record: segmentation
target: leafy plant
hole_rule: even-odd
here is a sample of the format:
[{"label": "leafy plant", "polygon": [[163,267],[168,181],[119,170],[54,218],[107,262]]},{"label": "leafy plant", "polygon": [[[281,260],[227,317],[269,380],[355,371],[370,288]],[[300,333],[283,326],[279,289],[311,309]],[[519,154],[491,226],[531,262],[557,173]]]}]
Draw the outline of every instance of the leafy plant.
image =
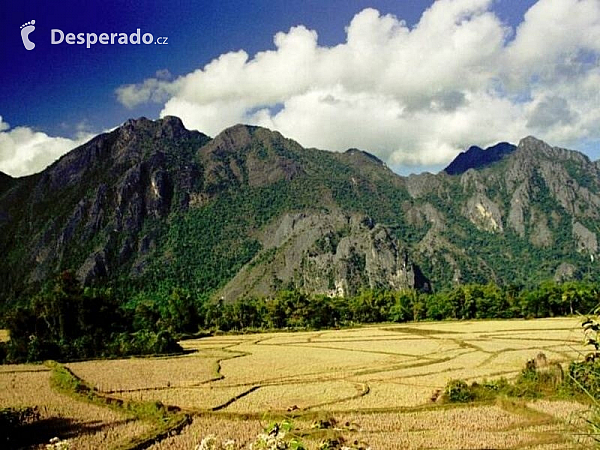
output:
[{"label": "leafy plant", "polygon": [[453,403],[466,403],[472,401],[475,397],[468,384],[463,380],[452,380],[446,385],[444,393],[444,398]]}]

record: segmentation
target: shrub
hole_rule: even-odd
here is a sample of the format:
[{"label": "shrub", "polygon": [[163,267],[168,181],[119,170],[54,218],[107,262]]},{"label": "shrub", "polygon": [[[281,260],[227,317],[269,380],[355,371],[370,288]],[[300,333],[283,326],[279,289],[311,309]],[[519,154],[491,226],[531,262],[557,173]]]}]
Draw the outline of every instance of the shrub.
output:
[{"label": "shrub", "polygon": [[584,392],[595,401],[600,401],[600,323],[597,315],[600,309],[600,307],[594,311],[595,316],[586,318],[582,325],[587,345],[592,347],[592,351],[587,355],[584,361],[576,362],[572,362],[569,366],[566,381],[570,388],[578,392]]},{"label": "shrub", "polygon": [[446,386],[443,397],[444,401],[455,402],[486,401],[494,399],[500,394],[513,397],[540,398],[543,394],[554,395],[560,392],[563,386],[563,372],[561,366],[555,362],[548,362],[544,354],[540,353],[533,359],[528,361],[525,367],[516,379],[509,383],[505,378],[479,383],[474,381],[470,386],[464,380],[452,380]]},{"label": "shrub", "polygon": [[465,403],[474,400],[474,395],[469,386],[464,380],[451,380],[446,386],[444,394],[444,399],[450,402],[455,403]]}]

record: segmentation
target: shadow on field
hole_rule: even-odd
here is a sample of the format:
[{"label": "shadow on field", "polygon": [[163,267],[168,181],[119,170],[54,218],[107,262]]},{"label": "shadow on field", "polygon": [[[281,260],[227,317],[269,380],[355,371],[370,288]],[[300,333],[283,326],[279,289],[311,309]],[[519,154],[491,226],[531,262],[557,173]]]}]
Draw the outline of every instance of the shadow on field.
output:
[{"label": "shadow on field", "polygon": [[19,427],[18,432],[12,435],[10,440],[2,445],[2,449],[12,450],[25,449],[47,444],[52,438],[57,437],[63,440],[86,434],[92,434],[129,422],[134,419],[128,419],[115,422],[91,421],[83,422],[76,419],[52,417],[38,420]]}]

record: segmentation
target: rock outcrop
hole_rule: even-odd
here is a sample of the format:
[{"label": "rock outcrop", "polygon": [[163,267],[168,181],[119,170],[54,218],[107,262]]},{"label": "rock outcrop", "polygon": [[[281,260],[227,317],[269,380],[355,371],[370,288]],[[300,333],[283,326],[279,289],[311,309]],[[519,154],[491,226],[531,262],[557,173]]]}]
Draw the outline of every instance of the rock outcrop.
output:
[{"label": "rock outcrop", "polygon": [[388,228],[364,216],[338,214],[299,213],[284,215],[277,226],[265,233],[263,237],[263,250],[227,284],[217,296],[229,300],[244,296],[265,296],[278,289],[298,289],[314,293],[337,296],[355,295],[361,288],[396,290],[407,288],[427,289],[428,282],[409,256],[408,248],[399,241]]}]

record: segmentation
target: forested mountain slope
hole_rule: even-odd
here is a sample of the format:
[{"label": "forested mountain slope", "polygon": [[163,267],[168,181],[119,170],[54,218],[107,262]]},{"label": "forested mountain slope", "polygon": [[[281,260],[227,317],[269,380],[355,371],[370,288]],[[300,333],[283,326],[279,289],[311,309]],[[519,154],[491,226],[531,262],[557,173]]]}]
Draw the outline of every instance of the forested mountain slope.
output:
[{"label": "forested mountain slope", "polygon": [[202,133],[186,130],[178,118],[168,117],[159,120],[136,119],[77,148],[38,174],[16,179],[0,174],[0,288],[0,294],[7,302],[38,290],[54,273],[73,268],[83,284],[111,285],[131,296],[169,292],[178,287],[203,296],[217,296],[229,300],[248,295],[268,295],[280,289],[295,288],[314,293],[351,295],[364,287],[394,289],[413,287],[428,290],[460,282],[530,283],[543,278],[595,276],[600,198],[600,168],[581,153],[552,147],[532,137],[524,138],[516,148],[504,143],[488,161],[482,149],[473,161],[463,158],[447,173],[398,176],[376,157],[354,148],[343,154],[308,148],[264,128],[236,125],[212,139]]}]

